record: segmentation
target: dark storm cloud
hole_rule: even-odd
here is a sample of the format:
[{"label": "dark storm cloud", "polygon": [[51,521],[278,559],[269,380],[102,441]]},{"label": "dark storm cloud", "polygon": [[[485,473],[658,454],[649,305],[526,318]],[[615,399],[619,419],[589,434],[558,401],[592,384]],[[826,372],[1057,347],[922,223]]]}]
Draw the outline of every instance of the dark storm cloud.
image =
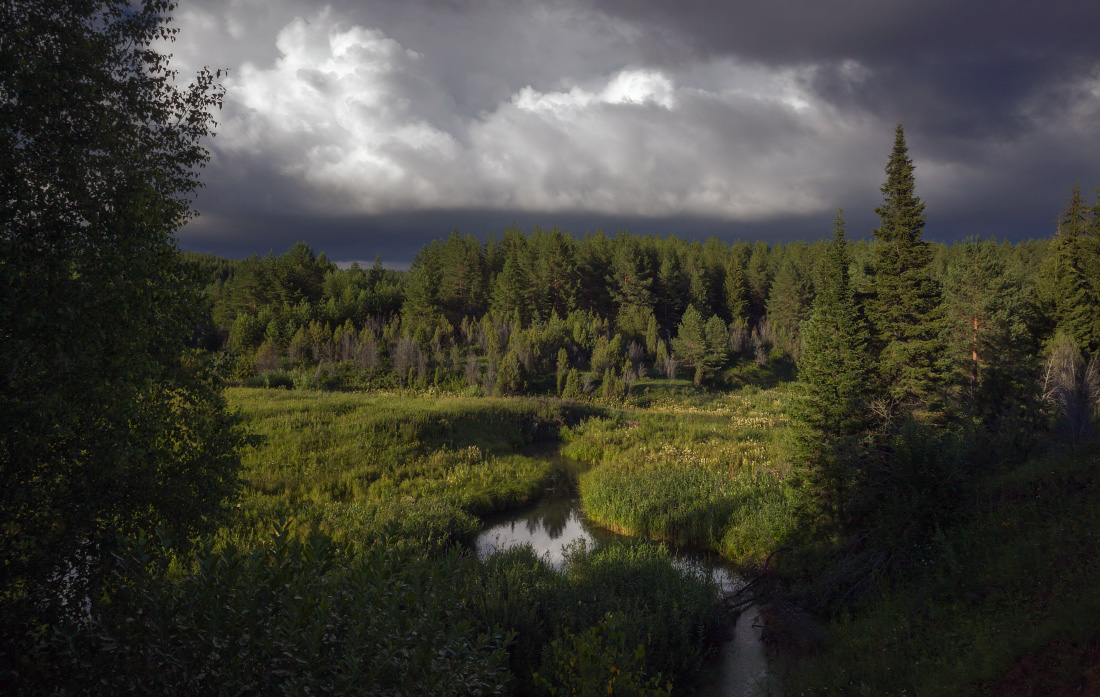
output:
[{"label": "dark storm cloud", "polygon": [[[1095,74],[1100,58],[1100,3],[1074,1],[1048,2],[995,2],[846,0],[841,2],[809,2],[805,0],[773,0],[745,3],[715,3],[708,0],[685,0],[673,4],[659,0],[597,0],[597,7],[644,27],[652,56],[700,57],[732,56],[773,66],[812,65],[818,68],[811,83],[818,93],[844,108],[862,108],[889,119],[901,119],[932,136],[987,136],[1014,132],[1031,126],[1019,112],[1033,97],[1044,96],[1064,104],[1063,87]],[[863,67],[863,78],[853,81],[847,73],[853,61]]]},{"label": "dark storm cloud", "polygon": [[181,39],[172,49],[184,69],[206,64],[231,68],[227,100],[198,206],[205,216],[180,233],[184,247],[232,253],[279,251],[300,238],[334,258],[408,261],[420,244],[455,229],[481,236],[510,224],[555,226],[577,234],[600,228],[706,237],[815,238],[826,233],[836,207],[845,206],[854,238],[869,234],[894,124],[903,119],[917,168],[918,190],[929,204],[929,238],[953,240],[972,233],[1014,238],[1044,235],[1075,177],[1090,187],[1100,174],[1100,43],[1091,39],[1100,24],[1100,6],[923,2],[771,2],[730,4],[633,0],[335,2],[324,7],[300,0],[208,0],[187,5],[179,12]]}]

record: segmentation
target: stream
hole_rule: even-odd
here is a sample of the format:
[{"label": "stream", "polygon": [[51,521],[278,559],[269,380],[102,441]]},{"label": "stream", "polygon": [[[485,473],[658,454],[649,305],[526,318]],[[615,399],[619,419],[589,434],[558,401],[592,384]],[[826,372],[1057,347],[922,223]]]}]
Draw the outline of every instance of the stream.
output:
[{"label": "stream", "polygon": [[[545,495],[534,505],[489,517],[476,542],[477,553],[482,556],[518,545],[529,545],[556,568],[563,564],[563,549],[579,539],[590,545],[623,537],[588,522],[583,515],[580,500],[575,491],[575,477],[584,467],[557,454],[543,452],[536,456],[552,461],[558,473],[558,485],[548,489]],[[730,639],[720,644],[706,669],[702,689],[695,693],[703,697],[759,697],[782,694],[776,676],[770,672],[759,624],[759,608],[750,605],[737,619]],[[686,570],[703,571],[719,583],[724,593],[736,590],[743,582],[717,555],[671,549],[675,564]]]}]

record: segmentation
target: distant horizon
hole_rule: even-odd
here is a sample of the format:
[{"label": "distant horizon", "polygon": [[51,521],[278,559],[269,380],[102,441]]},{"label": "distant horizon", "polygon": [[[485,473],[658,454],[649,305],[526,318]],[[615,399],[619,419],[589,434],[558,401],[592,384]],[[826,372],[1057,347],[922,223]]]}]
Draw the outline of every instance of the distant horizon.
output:
[{"label": "distant horizon", "polygon": [[[375,255],[380,255],[385,269],[402,271],[408,269],[418,251],[435,240],[445,240],[454,230],[464,236],[469,233],[483,245],[490,234],[498,240],[512,222],[508,222],[495,229],[479,232],[440,228],[440,232],[434,235],[429,231],[411,233],[405,226],[396,227],[392,234],[380,234],[387,249],[367,247],[368,243],[349,236],[344,225],[337,227],[336,234],[303,234],[297,237],[293,228],[281,229],[275,239],[267,238],[267,247],[242,248],[238,242],[205,238],[201,244],[187,236],[176,235],[181,249],[192,252],[213,254],[224,258],[243,259],[256,255],[281,254],[298,242],[304,242],[316,253],[322,253],[341,268],[347,268],[355,261],[365,268],[373,264]],[[813,243],[829,239],[835,211],[817,225],[821,233],[814,235],[791,234],[773,223],[732,225],[725,221],[699,221],[661,220],[647,221],[642,232],[628,227],[609,229],[600,227],[579,232],[562,225],[533,224],[529,226],[516,225],[527,236],[537,227],[546,230],[557,228],[577,239],[600,232],[612,237],[623,231],[641,236],[654,235],[663,238],[672,236],[691,241],[704,242],[712,236],[725,243],[762,241],[772,245],[796,242]],[[923,238],[930,242],[949,245],[974,237],[1016,244],[1032,240],[1049,240],[1056,233],[1056,216],[1060,208],[1051,213],[1045,234],[1018,235],[969,233],[962,231],[953,235],[934,235],[927,228]],[[844,210],[848,239],[852,242],[872,239],[877,216],[855,216]],[[754,226],[765,234],[755,237],[743,233]],[[805,230],[810,221],[801,221],[790,230]],[[861,235],[856,229],[853,218],[862,223],[864,228]],[[662,233],[659,228],[665,225],[672,229]],[[728,229],[741,230],[743,234],[735,234]],[[986,233],[991,226],[982,226]],[[676,227],[689,229],[677,232]]]}]

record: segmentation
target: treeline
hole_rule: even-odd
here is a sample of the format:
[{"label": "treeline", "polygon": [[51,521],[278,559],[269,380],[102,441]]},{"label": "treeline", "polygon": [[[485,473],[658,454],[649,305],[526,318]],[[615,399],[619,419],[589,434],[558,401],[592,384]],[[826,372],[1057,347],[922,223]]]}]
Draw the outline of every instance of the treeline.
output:
[{"label": "treeline", "polygon": [[800,530],[807,548],[830,538],[834,546],[800,600],[818,611],[832,614],[897,572],[916,573],[922,561],[951,547],[944,537],[975,508],[978,482],[1048,443],[1052,434],[1059,446],[1075,446],[1089,434],[1100,395],[1100,203],[1087,207],[1075,183],[1050,244],[1009,246],[974,240],[948,248],[934,247],[922,239],[925,222],[924,204],[916,194],[912,163],[899,125],[887,172],[871,261],[864,276],[854,260],[859,246],[847,243],[842,214],[837,216],[831,242],[826,246],[811,315],[801,326],[800,398],[792,414],[795,427],[795,486],[802,492]]},{"label": "treeline", "polygon": [[[308,383],[467,387],[500,393],[601,391],[606,377],[620,393],[645,374],[691,375],[697,383],[722,382],[737,365],[799,359],[802,349],[802,327],[822,290],[826,243],[688,242],[678,237],[590,234],[579,240],[557,229],[523,232],[509,227],[500,240],[454,235],[423,247],[406,273],[384,269],[378,259],[371,269],[340,269],[300,242],[283,255],[237,261],[192,257],[210,276],[211,326],[204,339],[209,348],[229,347],[236,378],[290,381],[289,370]],[[920,270],[944,315],[932,329],[963,368],[965,323],[1012,322],[1030,347],[1048,341],[1056,327],[1064,326],[1087,352],[1097,347],[1095,276],[1097,206],[1087,207],[1076,192],[1053,242],[924,244]],[[847,244],[848,270],[856,296],[887,295],[874,281],[902,278],[895,271],[881,270],[886,242],[876,239]],[[883,302],[884,311],[906,312],[908,300]],[[991,317],[975,318],[974,303],[986,305]]]}]

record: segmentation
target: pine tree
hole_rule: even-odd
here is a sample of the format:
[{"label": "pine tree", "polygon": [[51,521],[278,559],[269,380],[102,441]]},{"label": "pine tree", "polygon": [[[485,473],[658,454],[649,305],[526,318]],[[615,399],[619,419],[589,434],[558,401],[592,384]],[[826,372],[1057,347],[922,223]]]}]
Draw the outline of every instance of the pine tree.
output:
[{"label": "pine tree", "polygon": [[424,248],[416,255],[410,268],[402,312],[406,324],[412,326],[427,324],[443,317],[439,299],[440,273],[439,262],[441,258],[439,251],[440,242],[434,242],[429,246]]},{"label": "pine tree", "polygon": [[556,378],[557,390],[560,397],[564,393],[565,382],[570,366],[567,350],[563,347],[558,349],[556,364]]},{"label": "pine tree", "polygon": [[461,236],[455,230],[442,246],[441,252],[438,300],[452,324],[457,324],[465,316],[483,314],[488,305],[488,268],[482,247],[471,235]]},{"label": "pine tree", "polygon": [[797,430],[800,455],[806,466],[806,474],[829,515],[842,518],[855,478],[858,440],[870,421],[869,401],[871,394],[868,386],[873,372],[870,333],[850,284],[848,254],[843,213],[839,210],[833,229],[833,240],[827,248],[812,315],[803,328],[804,349],[798,365],[803,394],[795,409],[795,417],[801,428]]},{"label": "pine tree", "polygon": [[497,276],[492,305],[495,314],[512,314],[518,311],[524,325],[530,321],[535,311],[532,301],[534,286],[531,275],[526,263],[525,255],[518,244],[509,249],[502,272]]},{"label": "pine tree", "polygon": [[523,376],[521,363],[514,352],[509,351],[501,361],[496,378],[495,394],[502,396],[514,395],[522,393],[526,386]]},{"label": "pine tree", "polygon": [[544,305],[549,313],[556,313],[561,317],[566,317],[577,305],[576,241],[557,228],[552,228],[543,238],[537,263],[537,273],[538,283],[544,294]]},{"label": "pine tree", "polygon": [[652,279],[648,272],[636,238],[621,236],[616,240],[617,248],[612,261],[612,270],[607,280],[612,296],[618,307],[616,318],[616,328],[630,341],[644,341],[645,333],[649,320],[653,315]]},{"label": "pine tree", "polygon": [[697,250],[689,265],[688,271],[689,285],[689,297],[690,303],[702,312],[710,314],[712,310],[714,295],[714,280],[711,276],[710,271],[701,255],[701,251]]},{"label": "pine tree", "polygon": [[1041,272],[1044,299],[1052,309],[1056,328],[1071,336],[1081,350],[1090,355],[1100,347],[1100,294],[1095,289],[1098,282],[1091,277],[1097,265],[1092,225],[1081,196],[1079,185],[1075,182],[1066,206],[1058,221],[1058,229]]},{"label": "pine tree", "polygon": [[968,239],[947,268],[944,283],[944,295],[950,338],[949,347],[956,373],[956,381],[972,413],[989,420],[1024,417],[1033,400],[1036,347],[1031,328],[1035,324],[1033,294],[1025,279],[1008,268],[996,243],[991,239],[980,241]]},{"label": "pine tree", "polygon": [[614,253],[612,242],[601,231],[593,235],[586,235],[577,252],[577,271],[580,278],[586,280],[583,286],[583,291],[578,293],[578,306],[602,317],[609,318],[614,317],[615,310],[609,287],[604,281],[610,275]]},{"label": "pine tree", "polygon": [[651,356],[655,355],[659,338],[657,321],[655,316],[651,315],[647,324],[645,336],[645,343],[647,352]]},{"label": "pine tree", "polygon": [[747,324],[749,313],[749,296],[745,273],[738,258],[734,255],[727,266],[724,284],[724,293],[725,307],[731,324],[739,324],[743,326]]},{"label": "pine tree", "polygon": [[914,167],[906,145],[901,123],[896,128],[893,150],[886,168],[887,180],[882,186],[883,204],[875,209],[882,222],[874,233],[879,243],[874,266],[868,315],[874,330],[875,347],[878,353],[877,370],[881,384],[895,403],[909,409],[922,405],[926,408],[935,408],[948,368],[941,332],[943,327],[943,312],[940,286],[930,273],[932,257],[929,243],[922,239],[925,218],[924,205],[915,192]]},{"label": "pine tree", "polygon": [[682,318],[678,328],[677,334],[672,343],[673,351],[677,358],[696,368],[695,379],[695,384],[701,384],[706,372],[705,358],[706,354],[705,329],[701,315],[693,305],[689,305]]},{"label": "pine tree", "polygon": [[670,327],[678,322],[687,303],[689,280],[683,269],[679,254],[672,240],[667,240],[663,250],[658,275],[658,289],[656,300],[656,315],[661,326]]},{"label": "pine tree", "polygon": [[813,287],[810,280],[791,258],[786,258],[781,265],[771,290],[767,305],[768,319],[776,335],[777,345],[797,360],[801,351],[801,324],[809,315],[812,309]]},{"label": "pine tree", "polygon": [[755,243],[748,261],[746,271],[746,279],[748,284],[750,307],[750,313],[754,322],[758,322],[765,316],[767,299],[770,291],[772,280],[772,270],[770,264],[770,249],[768,243],[760,241]]},{"label": "pine tree", "polygon": [[705,347],[704,363],[707,377],[721,370],[725,365],[729,355],[729,338],[728,327],[718,315],[714,315],[707,322],[704,329]]},{"label": "pine tree", "polygon": [[563,399],[579,399],[583,394],[581,373],[576,369],[572,367],[567,374],[564,388],[561,395]]}]

